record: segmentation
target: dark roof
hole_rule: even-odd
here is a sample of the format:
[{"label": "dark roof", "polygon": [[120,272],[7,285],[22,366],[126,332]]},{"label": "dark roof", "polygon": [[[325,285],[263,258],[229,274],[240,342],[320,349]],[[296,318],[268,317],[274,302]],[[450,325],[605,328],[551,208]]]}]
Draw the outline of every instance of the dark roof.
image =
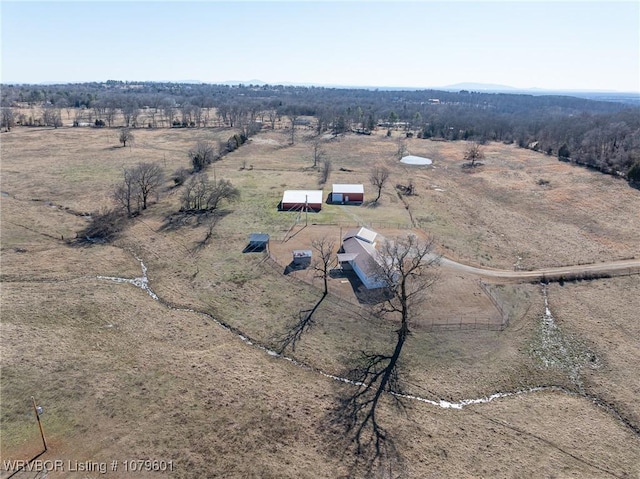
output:
[{"label": "dark roof", "polygon": [[264,233],[251,233],[249,239],[250,243],[265,243],[269,241],[269,235]]}]

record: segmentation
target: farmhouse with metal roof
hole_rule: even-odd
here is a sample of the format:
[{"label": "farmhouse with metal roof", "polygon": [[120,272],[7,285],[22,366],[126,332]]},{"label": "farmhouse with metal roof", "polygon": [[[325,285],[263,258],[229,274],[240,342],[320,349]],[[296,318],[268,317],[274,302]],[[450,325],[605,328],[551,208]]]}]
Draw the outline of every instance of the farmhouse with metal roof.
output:
[{"label": "farmhouse with metal roof", "polygon": [[362,226],[361,228],[348,231],[344,236],[340,253],[338,253],[338,261],[342,269],[347,270],[353,270],[367,289],[374,289],[386,286],[386,282],[378,277],[378,265],[380,260],[379,255],[376,249],[376,243],[377,233]]}]

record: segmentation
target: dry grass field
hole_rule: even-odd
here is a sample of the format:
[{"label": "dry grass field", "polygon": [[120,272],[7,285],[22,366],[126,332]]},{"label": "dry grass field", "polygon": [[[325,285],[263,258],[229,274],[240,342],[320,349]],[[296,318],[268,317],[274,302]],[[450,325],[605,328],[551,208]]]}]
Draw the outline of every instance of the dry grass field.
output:
[{"label": "dry grass field", "polygon": [[[31,395],[46,409],[42,419],[50,450],[41,459],[106,462],[139,459],[173,460],[174,471],[164,477],[362,477],[366,473],[355,462],[352,445],[329,420],[338,396],[353,387],[318,373],[343,374],[362,350],[388,351],[393,345],[395,323],[373,318],[341,278],[330,279],[330,295],[318,306],[315,323],[290,355],[308,368],[269,354],[258,346],[274,348],[289,325],[321,298],[320,283],[308,273],[282,274],[293,249],[308,248],[311,239],[323,236],[339,238],[340,232],[361,222],[390,237],[410,231],[411,221],[436,238],[439,253],[468,263],[497,268],[535,268],[637,257],[640,253],[640,192],[613,178],[565,164],[545,155],[500,144],[486,145],[484,165],[468,172],[459,168],[466,144],[407,139],[409,152],[434,159],[433,167],[408,167],[396,161],[397,139],[376,135],[326,139],[324,146],[334,168],[328,183],[362,183],[371,199],[368,177],[372,164],[385,164],[392,174],[378,207],[328,205],[309,217],[309,226],[295,225],[297,213],[276,211],[283,189],[318,187],[318,172],[312,169],[309,131],[299,130],[291,147],[287,130],[265,131],[209,169],[208,175],[228,179],[241,190],[241,198],[216,227],[209,245],[197,247],[205,233],[203,226],[174,227],[166,218],[178,209],[180,189],[169,189],[112,244],[77,244],[75,236],[87,223],[86,215],[110,204],[110,194],[124,168],[145,160],[159,163],[167,175],[189,163],[185,152],[199,140],[225,140],[234,132],[216,129],[136,130],[133,147],[119,148],[116,130],[85,128],[17,128],[1,135],[1,176],[1,452],[2,460],[31,458],[42,450],[31,406]],[[433,321],[495,317],[496,311],[472,276],[442,270],[428,307],[417,319],[403,357],[407,393],[430,400],[460,401],[540,387],[546,388],[455,409],[408,399],[406,412],[398,411],[386,397],[380,415],[401,456],[373,474],[380,477],[640,477],[640,412],[637,405],[639,278],[635,276],[549,286],[546,292],[555,323],[552,332],[546,325],[543,289],[533,284],[491,286],[506,306],[510,324],[502,332],[483,329],[444,331],[431,328]],[[250,232],[269,232],[276,264],[265,261],[262,254],[243,254]],[[98,277],[141,278],[140,258],[148,268],[149,287],[161,300],[132,285]],[[418,196],[405,197],[408,209],[393,187],[412,180]],[[101,477],[67,471],[50,472],[50,477]],[[238,330],[251,344],[211,318]],[[120,468],[109,477],[132,477]],[[298,235],[281,243],[290,229]],[[157,471],[135,477],[159,477]]]}]

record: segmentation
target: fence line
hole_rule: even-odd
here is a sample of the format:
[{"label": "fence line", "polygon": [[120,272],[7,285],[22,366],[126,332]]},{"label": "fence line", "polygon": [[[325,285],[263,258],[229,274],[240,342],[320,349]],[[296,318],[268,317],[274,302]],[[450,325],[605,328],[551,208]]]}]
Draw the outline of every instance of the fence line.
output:
[{"label": "fence line", "polygon": [[440,322],[433,322],[425,328],[429,331],[462,331],[477,330],[500,331],[504,329],[504,324],[491,322],[489,319],[476,320],[472,322],[467,320],[453,318],[453,320],[447,319],[446,322],[438,321]]},{"label": "fence line", "polygon": [[492,303],[496,308],[499,312],[502,320],[501,329],[504,329],[508,324],[509,320],[509,316],[506,312],[502,302],[498,296],[494,292],[490,290],[487,284],[480,280],[479,281],[479,285],[481,289],[488,297]]}]

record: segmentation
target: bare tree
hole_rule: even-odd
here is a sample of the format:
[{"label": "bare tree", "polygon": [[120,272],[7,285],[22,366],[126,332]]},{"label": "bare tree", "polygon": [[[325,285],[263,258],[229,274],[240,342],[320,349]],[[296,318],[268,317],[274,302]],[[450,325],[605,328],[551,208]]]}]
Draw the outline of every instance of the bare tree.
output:
[{"label": "bare tree", "polygon": [[267,116],[271,125],[271,129],[275,131],[275,123],[279,116],[277,109],[273,108],[274,109],[269,109],[267,113]]},{"label": "bare tree", "polygon": [[185,185],[182,196],[182,209],[185,210],[197,210],[196,211],[205,209],[206,199],[208,191],[208,177],[206,173],[202,172],[194,175],[185,183]]},{"label": "bare tree", "polygon": [[403,407],[398,394],[402,394],[402,384],[399,363],[403,347],[410,334],[410,328],[418,310],[424,310],[429,291],[437,277],[431,272],[440,259],[433,252],[433,240],[420,241],[414,234],[410,236],[383,243],[376,261],[372,260],[372,266],[376,272],[377,279],[385,284],[384,293],[377,296],[381,301],[376,309],[375,313],[398,323],[395,346],[390,354],[372,353],[364,353],[361,364],[347,374],[356,386],[356,391],[343,399],[339,411],[341,422],[350,434],[359,454],[369,450],[375,459],[382,454],[385,443],[390,439],[385,429],[378,420],[377,408],[384,393],[389,393],[399,407]]},{"label": "bare tree", "polygon": [[124,128],[120,130],[119,137],[119,142],[123,145],[121,146],[126,147],[127,142],[132,143],[134,139],[134,135],[133,134],[129,128]]},{"label": "bare tree", "polygon": [[59,110],[55,108],[48,107],[43,110],[43,114],[42,121],[45,126],[52,126],[55,128],[61,127],[62,125],[61,115]]},{"label": "bare tree", "polygon": [[[227,126],[228,121],[232,121],[230,115],[230,106],[225,103],[220,103],[216,108],[216,113],[219,120],[220,126],[224,127]],[[229,126],[233,126],[232,124]]]},{"label": "bare tree", "polygon": [[67,119],[71,117],[71,111],[73,106],[67,99],[63,97],[56,100],[56,106],[60,109],[65,109],[67,115]]},{"label": "bare tree", "polygon": [[108,127],[112,127],[115,117],[117,113],[117,109],[114,105],[110,105],[105,108],[105,117]]},{"label": "bare tree", "polygon": [[104,116],[105,112],[105,107],[102,101],[98,100],[98,101],[93,102],[93,111],[97,120],[102,118]]},{"label": "bare tree", "polygon": [[185,126],[191,126],[193,119],[192,120],[193,107],[194,106],[189,103],[184,103],[181,107],[182,121],[182,125]]},{"label": "bare tree", "polygon": [[477,166],[476,161],[482,160],[485,156],[479,143],[473,143],[466,151],[464,155],[464,159],[467,163],[468,166],[473,167]]},{"label": "bare tree", "polygon": [[199,141],[195,146],[188,151],[188,155],[191,161],[194,172],[198,172],[204,169],[219,158],[219,152],[212,143],[204,141]]},{"label": "bare tree", "polygon": [[427,298],[427,293],[437,277],[432,273],[433,269],[439,262],[439,257],[433,253],[434,240],[420,240],[414,234],[409,236],[391,241],[384,241],[378,252],[378,259],[375,263],[376,277],[385,284],[386,290],[391,294],[385,298],[382,313],[398,315],[403,328],[407,328],[416,311],[423,305]]},{"label": "bare tree", "polygon": [[326,237],[312,240],[311,246],[316,252],[317,254],[313,264],[314,270],[318,273],[318,277],[322,278],[324,286],[323,294],[325,297],[328,293],[328,279],[330,270],[330,266],[332,261],[335,248],[335,241],[331,240]]},{"label": "bare tree", "polygon": [[291,132],[290,145],[294,145],[295,135],[295,126],[298,118],[297,114],[292,112],[288,115],[290,120],[291,126]]},{"label": "bare tree", "polygon": [[81,108],[79,108],[75,110],[74,115],[74,123],[73,121],[74,126],[79,126],[83,119],[83,116],[85,109]]},{"label": "bare tree", "polygon": [[192,176],[190,180],[185,183],[182,199],[182,209],[198,212],[213,211],[217,209],[222,201],[233,202],[237,201],[240,197],[240,192],[237,188],[233,186],[229,180],[221,179],[213,183],[209,182],[208,175],[203,172]]},{"label": "bare tree", "polygon": [[162,112],[168,123],[168,127],[171,128],[175,117],[175,107],[173,103],[173,99],[167,99],[163,108],[162,107]]},{"label": "bare tree", "polygon": [[383,189],[389,177],[390,173],[386,167],[382,166],[376,166],[372,171],[369,178],[371,183],[378,191],[377,196],[373,202],[376,203],[378,202],[381,196],[382,189]]},{"label": "bare tree", "polygon": [[193,114],[195,123],[197,127],[201,127],[202,126],[203,112],[201,107],[199,106],[193,106]]},{"label": "bare tree", "polygon": [[147,208],[149,199],[153,193],[157,194],[164,181],[164,175],[162,170],[159,165],[151,163],[140,163],[134,167],[123,170],[123,181],[115,187],[114,194],[114,199],[127,211],[127,215],[130,217]]},{"label": "bare tree", "polygon": [[138,187],[133,170],[134,169],[125,169],[123,173],[123,181],[115,187],[114,194],[113,194],[115,201],[121,205],[126,211],[128,216],[130,217],[139,212],[139,203],[138,199],[140,198]]},{"label": "bare tree", "polygon": [[147,208],[149,198],[154,193],[157,195],[164,182],[164,174],[162,169],[158,164],[150,163],[139,163],[133,170],[134,179],[137,184],[143,210]]},{"label": "bare tree", "polygon": [[216,210],[222,201],[233,202],[237,201],[240,197],[240,190],[233,186],[229,180],[221,179],[210,186],[206,205],[208,210]]},{"label": "bare tree", "polygon": [[157,126],[156,117],[157,113],[157,109],[153,108],[149,108],[146,113],[150,118],[151,119],[148,123],[148,127],[151,128],[156,128]]},{"label": "bare tree", "polygon": [[137,103],[135,99],[128,98],[124,102],[122,109],[123,117],[127,128],[131,126],[136,126],[137,120],[139,113],[139,108]]},{"label": "bare tree", "polygon": [[11,107],[1,107],[1,127],[5,128],[7,132],[13,127],[15,123],[14,112]]}]

